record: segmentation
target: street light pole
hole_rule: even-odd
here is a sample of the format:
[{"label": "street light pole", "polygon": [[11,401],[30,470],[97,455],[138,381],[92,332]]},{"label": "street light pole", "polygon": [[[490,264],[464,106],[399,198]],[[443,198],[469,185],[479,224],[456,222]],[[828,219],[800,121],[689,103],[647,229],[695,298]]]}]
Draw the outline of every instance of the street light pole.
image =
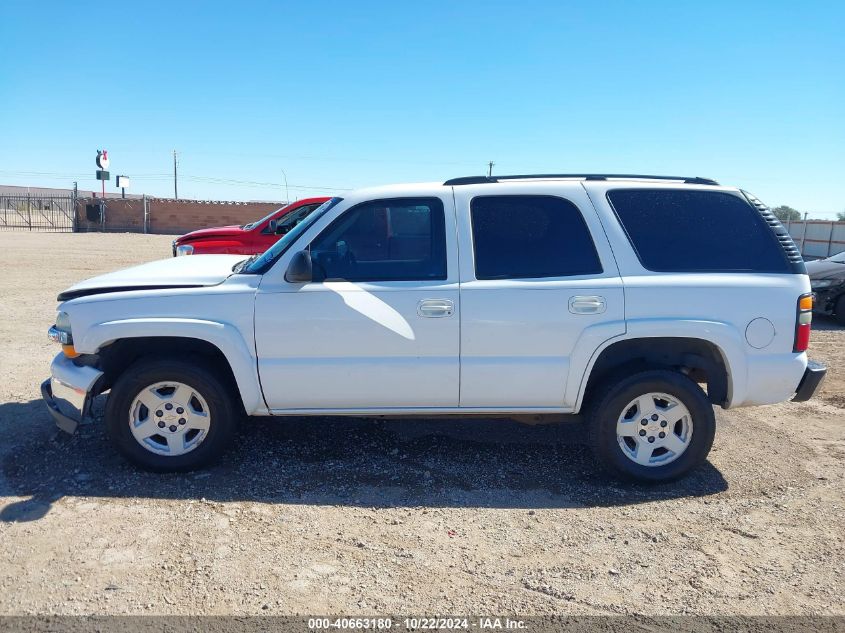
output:
[{"label": "street light pole", "polygon": [[281,172],[283,176],[285,185],[285,193],[286,199],[285,203],[286,205],[290,204],[288,185],[286,174],[284,170],[280,169]]}]

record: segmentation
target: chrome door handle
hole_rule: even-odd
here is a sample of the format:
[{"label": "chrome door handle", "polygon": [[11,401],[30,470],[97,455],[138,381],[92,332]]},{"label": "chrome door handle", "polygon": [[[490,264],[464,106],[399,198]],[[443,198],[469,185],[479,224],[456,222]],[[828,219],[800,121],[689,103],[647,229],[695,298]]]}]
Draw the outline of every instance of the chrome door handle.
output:
[{"label": "chrome door handle", "polygon": [[604,297],[595,295],[596,296],[572,296],[569,300],[569,311],[574,314],[600,314],[606,312],[606,301]]},{"label": "chrome door handle", "polygon": [[420,317],[432,318],[436,318],[452,316],[454,312],[454,305],[452,301],[447,299],[427,299],[419,302],[417,312]]}]

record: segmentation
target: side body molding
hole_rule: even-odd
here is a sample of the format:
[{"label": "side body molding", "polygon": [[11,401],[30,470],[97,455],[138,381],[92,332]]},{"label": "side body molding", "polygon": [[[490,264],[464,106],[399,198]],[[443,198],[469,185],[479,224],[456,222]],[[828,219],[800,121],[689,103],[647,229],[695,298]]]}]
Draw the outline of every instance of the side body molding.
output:
[{"label": "side body molding", "polygon": [[120,339],[148,337],[176,337],[201,339],[215,346],[224,354],[230,365],[245,409],[248,415],[267,415],[267,408],[261,391],[255,356],[239,330],[233,325],[221,322],[190,318],[156,318],[149,317],[116,320],[99,323],[87,328],[82,340],[78,341],[76,346],[78,350],[84,353],[93,353],[105,345]]},{"label": "side body molding", "polygon": [[663,337],[700,339],[712,343],[720,350],[728,372],[728,406],[735,406],[746,399],[748,377],[743,335],[733,326],[724,322],[690,319],[629,319],[626,324],[626,333],[610,338],[602,337],[602,333],[586,331],[577,343],[572,356],[572,365],[567,383],[565,400],[567,404],[573,403],[576,413],[581,408],[589,377],[595,363],[603,351],[612,344],[625,340]]}]

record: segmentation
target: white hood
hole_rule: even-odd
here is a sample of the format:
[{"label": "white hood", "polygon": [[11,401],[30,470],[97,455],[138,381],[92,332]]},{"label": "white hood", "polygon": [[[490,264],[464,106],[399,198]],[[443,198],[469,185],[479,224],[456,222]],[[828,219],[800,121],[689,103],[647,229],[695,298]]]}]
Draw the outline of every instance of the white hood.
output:
[{"label": "white hood", "polygon": [[77,297],[108,292],[149,289],[207,286],[219,284],[233,274],[232,268],[239,262],[247,258],[243,255],[195,255],[160,260],[94,277],[74,285],[61,293],[57,300],[62,301]]}]

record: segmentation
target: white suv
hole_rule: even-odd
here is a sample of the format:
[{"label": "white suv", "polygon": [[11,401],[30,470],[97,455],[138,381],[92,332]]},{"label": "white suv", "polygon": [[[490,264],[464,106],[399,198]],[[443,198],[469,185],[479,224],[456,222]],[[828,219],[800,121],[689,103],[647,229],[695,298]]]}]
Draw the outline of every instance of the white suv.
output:
[{"label": "white suv", "polygon": [[249,416],[333,415],[388,416],[586,414],[590,443],[601,461],[618,474],[648,480],[675,479],[706,460],[716,428],[712,404],[727,408],[809,399],[821,383],[826,368],[806,359],[813,299],[802,259],[785,230],[765,206],[748,193],[701,178],[568,174],[456,179],[441,183],[368,188],[328,201],[259,257],[215,255],[162,260],[91,279],[62,292],[52,338],[63,345],[41,390],[60,427],[71,432],[90,411],[91,398],[110,389],[104,421],[117,448],[137,465],[154,470],[188,470],[211,462],[228,446],[239,420]]}]

